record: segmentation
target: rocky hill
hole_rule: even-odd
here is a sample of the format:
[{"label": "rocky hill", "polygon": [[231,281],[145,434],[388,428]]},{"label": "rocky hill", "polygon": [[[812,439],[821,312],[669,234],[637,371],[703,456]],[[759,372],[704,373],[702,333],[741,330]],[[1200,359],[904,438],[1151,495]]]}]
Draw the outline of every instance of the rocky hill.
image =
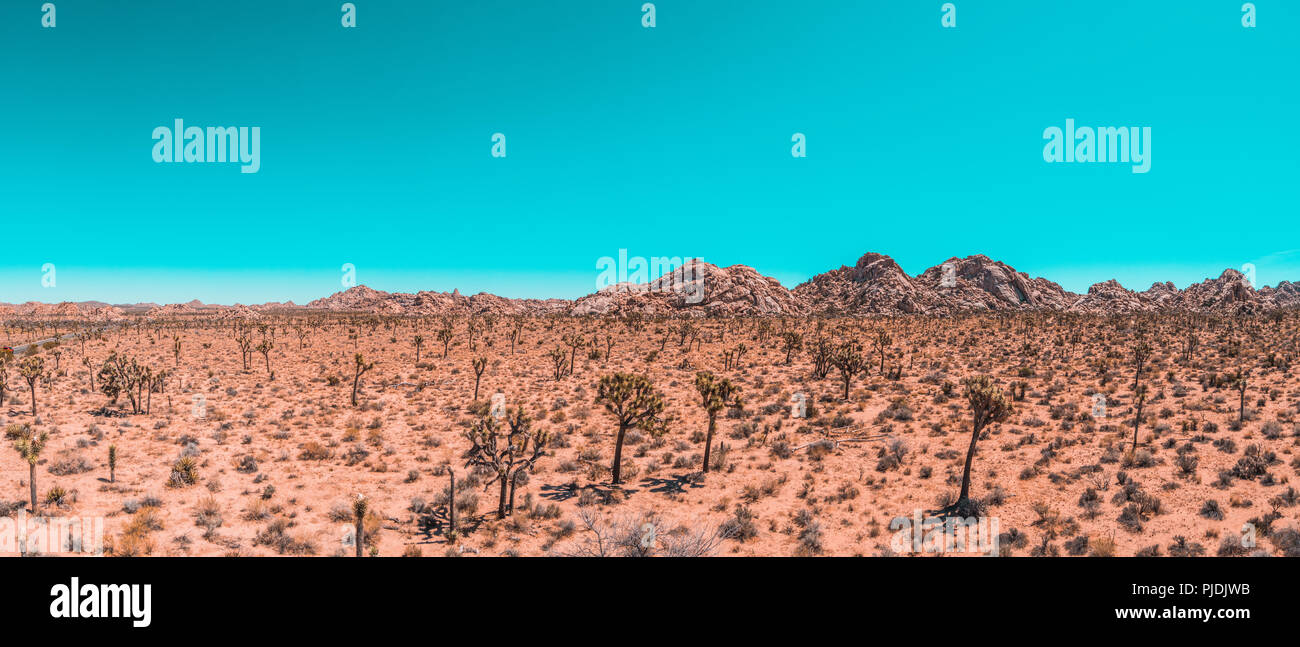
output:
[{"label": "rocky hill", "polygon": [[733,265],[725,268],[695,260],[647,283],[617,283],[577,299],[512,299],[486,293],[464,296],[457,290],[446,292],[389,293],[359,285],[300,306],[290,301],[229,307],[201,303],[110,305],[101,302],[0,304],[0,317],[117,319],[129,313],[158,317],[213,314],[221,318],[256,319],[262,312],[323,311],[408,316],[473,315],[621,315],[634,312],[651,317],[953,314],[963,312],[1012,311],[1048,311],[1105,314],[1176,311],[1226,315],[1250,315],[1300,306],[1300,283],[1283,281],[1275,286],[1255,289],[1241,272],[1230,269],[1180,291],[1172,282],[1156,282],[1143,292],[1128,289],[1113,279],[1094,284],[1082,295],[1072,293],[1046,278],[1034,277],[983,255],[954,257],[911,277],[890,256],[867,252],[856,263],[819,274],[791,289],[745,265]]}]

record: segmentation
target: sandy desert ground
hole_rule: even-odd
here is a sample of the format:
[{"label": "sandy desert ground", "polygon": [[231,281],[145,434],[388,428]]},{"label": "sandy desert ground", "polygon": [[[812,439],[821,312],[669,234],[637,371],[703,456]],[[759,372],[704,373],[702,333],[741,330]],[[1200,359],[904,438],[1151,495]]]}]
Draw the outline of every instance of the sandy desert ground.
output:
[{"label": "sandy desert ground", "polygon": [[[29,465],[15,446],[48,433],[35,467],[38,510],[42,515],[104,517],[106,552],[112,555],[350,555],[355,499],[364,495],[365,553],[384,556],[650,554],[763,556],[896,554],[890,520],[942,508],[957,497],[971,435],[972,413],[964,379],[988,375],[1012,411],[982,430],[971,470],[971,497],[983,517],[996,518],[1000,555],[1296,555],[1300,550],[1294,477],[1300,466],[1300,381],[1289,371],[1300,337],[1300,317],[1014,315],[656,320],[583,317],[398,317],[264,313],[256,320],[181,317],[151,321],[135,318],[39,348],[35,416],[20,354],[8,360],[0,426],[8,430],[0,456],[0,514],[13,518],[29,507]],[[526,436],[546,443],[535,463],[516,469],[513,511],[499,519],[496,472],[467,465],[471,430],[493,424],[504,433],[515,406],[531,419]],[[598,399],[600,378],[620,372],[644,376],[663,400],[660,428],[628,430],[618,486],[610,483],[618,421]],[[719,409],[708,474],[702,473],[708,417],[695,383],[701,370],[735,383],[744,406]],[[140,392],[142,413],[132,413],[129,395],[101,393],[110,352],[165,376]],[[1,333],[8,347],[54,335],[47,322],[12,323]],[[857,342],[839,361],[859,365],[847,392],[833,360],[824,379],[814,376],[820,339],[831,360]],[[456,474],[457,533],[449,532],[449,470]],[[351,395],[358,353],[372,368],[361,377],[355,407]],[[1145,393],[1133,452],[1136,384]],[[1242,546],[1243,525],[1253,524],[1256,546]],[[110,446],[117,456],[110,481]]]}]

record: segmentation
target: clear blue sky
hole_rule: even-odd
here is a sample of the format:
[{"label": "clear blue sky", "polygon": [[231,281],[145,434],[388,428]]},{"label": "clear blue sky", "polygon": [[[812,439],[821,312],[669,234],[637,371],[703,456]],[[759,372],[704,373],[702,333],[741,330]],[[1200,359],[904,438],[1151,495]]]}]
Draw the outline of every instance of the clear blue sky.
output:
[{"label": "clear blue sky", "polygon": [[[377,289],[488,291],[512,297],[574,297],[593,291],[602,256],[696,256],[720,265],[745,263],[789,286],[872,251],[889,254],[913,275],[954,255],[983,253],[1076,291],[1111,277],[1140,290],[1159,278],[1185,285],[1253,261],[1262,285],[1300,278],[1300,212],[1297,208],[1300,2],[1260,0],[1257,29],[1242,28],[1238,0],[1170,2],[956,0],[958,28],[942,29],[939,0],[664,0],[657,3],[657,28],[641,28],[641,0],[476,0],[472,2],[357,0],[358,28],[342,29],[338,0],[57,1],[57,28],[41,29],[38,1],[0,5],[0,211],[10,243],[0,255],[0,301],[243,302],[317,299],[340,289],[340,266],[353,262],[359,281]],[[242,175],[235,164],[154,164],[152,130],[178,118],[190,125],[261,127],[261,171]],[[1152,127],[1152,171],[1135,175],[1126,164],[1046,164],[1042,131],[1068,118],[1082,125]],[[808,158],[791,158],[791,134],[808,135]],[[507,158],[491,158],[491,135],[507,135]],[[43,263],[56,264],[56,287],[41,287]]]}]

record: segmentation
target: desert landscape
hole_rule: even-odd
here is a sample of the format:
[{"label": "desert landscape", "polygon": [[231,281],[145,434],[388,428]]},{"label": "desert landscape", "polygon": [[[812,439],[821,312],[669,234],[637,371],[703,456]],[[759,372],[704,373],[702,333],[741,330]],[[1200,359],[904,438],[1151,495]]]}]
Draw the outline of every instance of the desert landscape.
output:
[{"label": "desert landscape", "polygon": [[[1300,469],[1300,379],[1289,371],[1300,350],[1300,284],[1255,287],[1235,269],[1181,290],[1166,282],[1138,292],[1107,280],[1078,295],[983,256],[951,259],[912,277],[887,256],[871,253],[791,289],[747,266],[690,265],[644,285],[618,284],[575,300],[520,300],[455,292],[384,293],[360,285],[304,305],[37,303],[0,306],[4,355],[0,370],[0,516],[103,517],[105,555],[320,556],[801,556],[982,555],[990,550],[900,549],[894,519],[993,518],[999,556],[1300,556],[1300,495],[1289,481]],[[689,298],[680,288],[686,272],[703,279],[703,299]]]}]

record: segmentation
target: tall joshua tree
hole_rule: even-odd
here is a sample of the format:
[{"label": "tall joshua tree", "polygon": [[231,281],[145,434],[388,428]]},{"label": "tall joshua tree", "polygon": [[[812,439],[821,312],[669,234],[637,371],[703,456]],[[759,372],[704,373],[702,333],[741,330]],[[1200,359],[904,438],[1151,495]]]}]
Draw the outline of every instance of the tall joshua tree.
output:
[{"label": "tall joshua tree", "polygon": [[364,527],[365,518],[369,509],[368,503],[362,494],[358,494],[352,506],[355,527],[354,532],[355,557],[363,557],[365,536]]},{"label": "tall joshua tree", "polygon": [[855,341],[847,341],[839,346],[830,357],[830,363],[840,371],[845,401],[849,398],[850,389],[852,378],[857,374],[867,370],[866,360],[862,352],[861,345]]},{"label": "tall joshua tree", "polygon": [[783,343],[783,349],[786,354],[784,363],[787,365],[791,364],[792,354],[802,348],[803,340],[802,334],[794,331],[781,332],[781,336]]},{"label": "tall joshua tree", "polygon": [[8,363],[6,358],[0,356],[0,406],[3,406],[8,388],[7,380],[8,374]]},{"label": "tall joshua tree", "polygon": [[268,374],[271,372],[269,362],[269,354],[274,346],[274,342],[270,339],[264,337],[261,342],[256,346],[256,351],[263,355],[266,370]]},{"label": "tall joshua tree", "polygon": [[[518,474],[528,472],[539,458],[544,455],[549,436],[548,432],[542,430],[532,431],[531,426],[532,420],[520,405],[506,412],[505,421],[510,431],[503,434],[497,418],[489,414],[480,416],[466,434],[472,446],[467,455],[467,466],[482,466],[492,471],[495,476],[486,484],[499,483],[498,517],[503,518],[513,511],[514,487],[520,478]],[[450,505],[454,507],[454,497]]]},{"label": "tall joshua tree", "polygon": [[1135,373],[1133,389],[1136,393],[1140,380],[1144,367],[1152,352],[1151,346],[1146,341],[1141,341],[1133,348],[1134,355]]},{"label": "tall joshua tree", "polygon": [[713,373],[706,371],[697,372],[695,383],[695,387],[701,398],[701,405],[707,413],[708,420],[703,461],[703,472],[708,473],[710,466],[710,457],[712,442],[716,429],[716,420],[718,413],[727,407],[739,408],[743,406],[743,401],[740,396],[741,388],[737,385],[733,385],[728,378],[718,378]]},{"label": "tall joshua tree", "polygon": [[31,409],[33,417],[37,415],[36,392],[36,383],[42,375],[44,370],[44,359],[38,356],[28,356],[23,359],[19,366],[19,371],[21,375],[29,385],[31,397]]},{"label": "tall joshua tree", "polygon": [[562,342],[570,347],[570,355],[568,363],[568,371],[572,376],[576,367],[576,350],[583,345],[586,341],[582,335],[573,333],[562,336]]},{"label": "tall joshua tree", "polygon": [[1236,373],[1231,376],[1232,383],[1239,392],[1239,424],[1244,423],[1244,414],[1246,395],[1248,385],[1249,369],[1239,369]]},{"label": "tall joshua tree", "polygon": [[415,351],[415,363],[419,365],[421,349],[425,340],[423,336],[416,334],[413,339],[413,343]]},{"label": "tall joshua tree", "polygon": [[612,467],[612,485],[620,485],[622,450],[627,429],[637,428],[656,434],[662,433],[666,424],[661,416],[665,407],[662,394],[656,391],[648,378],[642,375],[619,372],[601,377],[597,386],[596,403],[604,405],[608,411],[616,417],[618,424],[615,450]]},{"label": "tall joshua tree", "polygon": [[357,407],[358,401],[357,396],[361,377],[375,366],[375,362],[365,362],[363,355],[357,352],[354,357],[355,367],[354,380],[351,395],[351,403],[353,407]]},{"label": "tall joshua tree", "polygon": [[953,505],[941,511],[942,514],[955,514],[962,517],[971,516],[972,507],[969,496],[971,470],[977,442],[981,433],[989,424],[1003,420],[1012,412],[1012,404],[988,375],[967,377],[963,382],[965,386],[965,396],[972,411],[972,435],[967,454],[959,497]]},{"label": "tall joshua tree", "polygon": [[521,336],[524,323],[522,318],[517,317],[514,318],[510,333],[511,351],[512,356],[515,352],[515,347]]},{"label": "tall joshua tree", "polygon": [[472,365],[475,375],[475,384],[473,400],[474,402],[478,402],[478,397],[481,378],[487,366],[487,357],[479,357],[472,360]]},{"label": "tall joshua tree", "polygon": [[36,479],[36,467],[41,453],[44,449],[48,440],[48,433],[43,431],[37,434],[28,426],[24,425],[18,438],[14,444],[14,448],[22,458],[29,466],[29,479],[31,508],[33,516],[38,513],[38,505]]},{"label": "tall joshua tree", "polygon": [[1135,454],[1137,448],[1139,428],[1141,420],[1143,407],[1146,401],[1146,393],[1147,389],[1145,385],[1138,387],[1135,397],[1135,408],[1134,431],[1132,450]]},{"label": "tall joshua tree", "polygon": [[443,358],[447,357],[449,350],[449,345],[453,337],[453,331],[449,326],[441,329],[437,332],[437,338],[444,346]]},{"label": "tall joshua tree", "polygon": [[241,334],[236,338],[236,342],[241,354],[241,359],[244,370],[248,370],[252,351],[252,339],[246,334]]},{"label": "tall joshua tree", "polygon": [[875,336],[872,341],[873,348],[878,354],[880,358],[880,374],[885,374],[885,357],[886,353],[893,343],[893,339],[889,332],[883,328],[878,329]]},{"label": "tall joshua tree", "polygon": [[449,522],[448,531],[446,535],[448,543],[456,540],[457,534],[456,503],[456,477],[454,469],[448,466],[449,480],[449,493],[447,506]]}]

